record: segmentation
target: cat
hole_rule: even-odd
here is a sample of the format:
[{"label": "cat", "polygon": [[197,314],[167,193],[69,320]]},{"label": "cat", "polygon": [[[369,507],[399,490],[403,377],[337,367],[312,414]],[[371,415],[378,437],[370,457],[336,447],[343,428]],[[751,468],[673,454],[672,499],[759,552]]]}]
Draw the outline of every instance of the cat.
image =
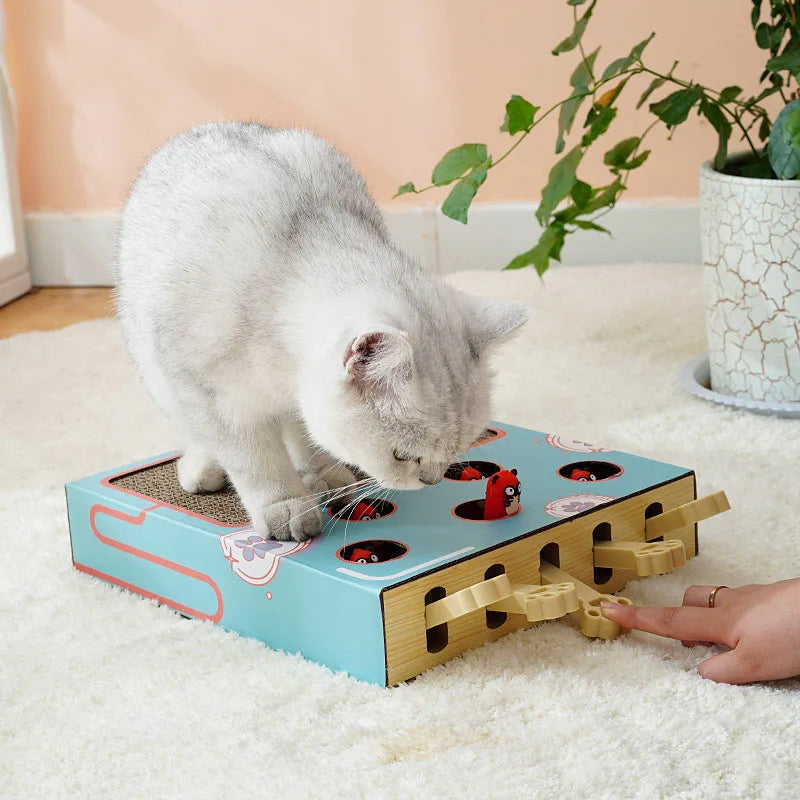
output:
[{"label": "cat", "polygon": [[219,491],[229,480],[238,493],[257,533],[274,539],[302,541],[321,532],[323,492],[354,492],[359,470],[372,478],[373,488],[414,490],[435,483],[484,428],[490,400],[490,346],[510,336],[529,316],[525,305],[483,300],[454,291],[393,244],[380,211],[348,159],[323,139],[306,130],[269,128],[256,123],[225,122],[199,125],[169,140],[152,154],[129,191],[122,216],[117,265],[117,307],[123,338],[149,392],[174,425],[184,450],[177,466],[181,488],[192,493]]}]

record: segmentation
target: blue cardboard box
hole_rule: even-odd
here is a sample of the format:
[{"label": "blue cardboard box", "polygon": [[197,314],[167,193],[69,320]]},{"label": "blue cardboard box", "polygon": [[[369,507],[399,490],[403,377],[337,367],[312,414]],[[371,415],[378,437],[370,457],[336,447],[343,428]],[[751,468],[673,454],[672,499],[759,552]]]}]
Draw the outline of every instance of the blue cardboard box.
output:
[{"label": "blue cardboard box", "polygon": [[[577,579],[604,592],[618,591],[634,574],[626,570],[596,570],[591,551],[600,529],[608,540],[644,541],[645,518],[695,499],[695,478],[691,470],[572,440],[500,423],[493,424],[440,484],[417,491],[392,493],[391,498],[366,500],[348,520],[328,508],[323,535],[301,543],[265,540],[255,534],[233,490],[213,495],[184,495],[175,478],[176,453],[166,454],[66,484],[73,562],[77,569],[172,607],[185,616],[209,621],[372,683],[391,686],[478,645],[530,623],[523,617],[480,609],[432,629],[426,626],[426,604],[505,572],[511,580],[537,585],[542,551]],[[520,513],[496,521],[482,521],[477,501],[484,497],[486,478],[499,468],[517,468],[522,487]],[[690,557],[696,553],[695,525],[676,532]],[[482,476],[476,480],[458,480],[460,468],[468,464]]]}]

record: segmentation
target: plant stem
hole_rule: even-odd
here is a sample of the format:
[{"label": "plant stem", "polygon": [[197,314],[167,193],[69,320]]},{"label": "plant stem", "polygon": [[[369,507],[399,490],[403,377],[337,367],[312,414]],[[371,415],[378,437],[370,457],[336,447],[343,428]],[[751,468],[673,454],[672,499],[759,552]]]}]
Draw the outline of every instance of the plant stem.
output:
[{"label": "plant stem", "polygon": [[759,157],[759,152],[748,134],[748,130],[741,121],[741,117],[731,110],[720,104],[719,106],[722,110],[730,115],[741,130],[743,134],[743,137],[747,142],[754,156],[757,158]]},{"label": "plant stem", "polygon": [[[530,135],[534,128],[542,122],[551,114],[556,111],[567,102],[574,100],[578,97],[585,97],[591,95],[593,92],[587,92],[583,94],[567,97],[551,106],[542,114],[537,117],[528,130],[523,132],[507,150],[498,158],[492,161],[489,169],[496,167],[517,148],[522,141]],[[641,67],[634,67],[610,78],[596,82],[595,90],[626,75],[634,75],[642,72]],[[414,193],[419,194],[439,186],[435,184],[430,184],[418,189]],[[441,185],[450,185],[461,178],[457,178],[447,184]]]},{"label": "plant stem", "polygon": [[[688,83],[677,78],[672,75],[672,70],[666,75],[658,72],[648,67],[640,60],[641,71],[670,82],[685,88],[697,87],[706,94],[719,96],[722,92],[710,88],[698,83]],[[730,103],[741,106],[744,110],[766,114],[766,110],[756,104],[749,105],[745,102],[733,99]],[[718,99],[713,101],[718,103]]]},{"label": "plant stem", "polygon": [[[492,162],[488,169],[496,167],[504,160],[529,136],[533,129],[567,102],[590,95],[594,98],[600,88],[607,84],[629,76],[646,73],[684,88],[696,86],[705,94],[719,96],[721,92],[696,83],[691,84],[673,76],[673,72],[678,62],[676,61],[668,73],[664,74],[650,68],[640,58],[636,65],[609,78],[597,80],[588,66],[585,53],[581,44],[579,43],[580,52],[588,73],[592,78],[593,85],[590,92],[565,98],[549,107],[545,112],[536,118],[529,129],[523,132],[501,156]],[[716,99],[709,99],[730,115],[741,130],[745,139],[756,157],[760,154],[756,148],[739,116]],[[741,107],[743,112],[751,114],[756,118],[767,117],[767,111],[757,104],[750,104],[732,99],[731,103]],[[438,187],[433,183],[418,189],[414,193],[419,194]],[[645,131],[641,138],[659,122],[657,118]],[[444,185],[449,185],[461,179],[457,178]],[[573,16],[576,17],[576,10],[573,6]]]},{"label": "plant stem", "polygon": [[[660,120],[657,118],[647,126],[639,138],[639,142],[629,158],[632,159],[636,156],[646,135],[657,125]],[[613,209],[616,204],[616,202],[603,211],[600,212],[590,219],[595,222],[609,213]],[[621,181],[621,185],[620,196],[625,189],[627,189],[627,182],[630,175],[630,171],[626,171]]]}]

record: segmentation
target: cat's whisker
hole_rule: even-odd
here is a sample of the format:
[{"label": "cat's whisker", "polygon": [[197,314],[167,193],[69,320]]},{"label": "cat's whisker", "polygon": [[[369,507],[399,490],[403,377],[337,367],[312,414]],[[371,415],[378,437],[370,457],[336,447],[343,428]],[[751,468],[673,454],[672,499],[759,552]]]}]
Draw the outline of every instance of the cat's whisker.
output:
[{"label": "cat's whisker", "polygon": [[345,495],[354,487],[359,487],[364,482],[358,482],[332,491],[321,492],[316,495],[308,495],[314,499],[318,499],[321,495],[323,497],[322,502],[301,513],[308,513],[317,509],[321,509]]},{"label": "cat's whisker", "polygon": [[315,498],[327,495],[339,494],[347,491],[355,487],[359,487],[365,481],[356,481],[345,486],[334,489],[328,489],[308,494],[307,497]]},{"label": "cat's whisker", "polygon": [[[368,498],[371,493],[373,488],[378,488],[380,484],[373,478],[374,485],[367,486],[365,490],[357,495],[351,502],[344,506],[342,510],[338,513],[342,514],[352,506],[354,511],[357,508],[359,503]],[[342,547],[346,546],[347,542],[348,527],[350,520],[349,516],[345,516],[344,539]]]}]

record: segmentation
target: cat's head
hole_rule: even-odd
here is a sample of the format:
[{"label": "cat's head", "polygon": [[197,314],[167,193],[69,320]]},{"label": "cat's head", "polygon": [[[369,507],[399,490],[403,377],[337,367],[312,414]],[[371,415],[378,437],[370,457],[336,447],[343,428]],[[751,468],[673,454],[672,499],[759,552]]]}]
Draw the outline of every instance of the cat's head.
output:
[{"label": "cat's head", "polygon": [[389,489],[418,489],[441,480],[448,465],[459,459],[485,427],[489,416],[492,345],[504,340],[528,319],[528,308],[517,303],[481,301],[449,290],[443,290],[439,307],[387,315],[395,319],[404,317],[404,327],[373,322],[354,335],[348,335],[333,357],[337,362],[325,370],[328,377],[302,393],[302,410],[312,437],[332,454],[351,465],[355,465]]}]

